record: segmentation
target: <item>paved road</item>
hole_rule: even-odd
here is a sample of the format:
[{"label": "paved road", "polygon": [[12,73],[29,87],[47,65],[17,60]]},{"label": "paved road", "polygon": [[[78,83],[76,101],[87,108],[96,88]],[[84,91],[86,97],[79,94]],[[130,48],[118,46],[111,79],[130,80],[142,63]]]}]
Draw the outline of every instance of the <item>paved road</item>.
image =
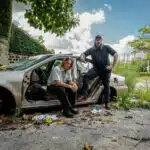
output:
[{"label": "paved road", "polygon": [[109,113],[103,110],[101,114],[95,115],[91,115],[90,109],[81,108],[80,114],[73,119],[65,119],[62,117],[59,118],[66,123],[62,125],[54,124],[49,125],[51,126],[42,125],[38,128],[31,126],[30,128],[23,130],[21,129],[5,131],[0,131],[0,150],[82,150],[84,144],[87,143],[93,146],[95,150],[150,150],[150,111],[146,110],[132,110],[128,112],[124,111],[112,111]]}]

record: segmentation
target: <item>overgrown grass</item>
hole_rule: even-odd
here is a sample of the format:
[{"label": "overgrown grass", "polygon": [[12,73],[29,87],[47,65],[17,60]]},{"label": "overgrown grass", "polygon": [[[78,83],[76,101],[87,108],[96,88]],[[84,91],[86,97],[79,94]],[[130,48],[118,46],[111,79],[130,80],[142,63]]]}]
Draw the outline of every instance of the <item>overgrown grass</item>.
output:
[{"label": "overgrown grass", "polygon": [[125,77],[126,81],[125,81],[128,87],[129,91],[130,94],[133,90],[135,86],[136,82],[136,78],[139,77],[139,72],[137,70],[137,63],[132,63],[134,62],[130,63],[126,63],[118,62],[118,63],[115,68],[114,71],[114,73],[119,74]]},{"label": "overgrown grass", "polygon": [[116,97],[115,101],[116,99],[116,102],[114,103],[112,103],[112,107],[116,109],[118,109],[122,108],[126,110],[128,110],[134,107],[135,107],[134,103],[131,102],[131,96],[129,94],[128,92],[128,94],[124,94],[119,97]]},{"label": "overgrown grass", "polygon": [[[119,97],[116,97],[116,103],[112,104],[113,107],[117,109],[122,108],[126,109],[126,110],[130,109],[134,107],[146,108],[150,108],[150,90],[146,84],[145,89],[138,89],[140,90],[135,89],[135,86],[137,82],[146,81],[149,79],[150,79],[150,77],[140,77],[140,72],[138,72],[138,66],[139,62],[130,62],[126,63],[118,62],[114,70],[114,73],[119,74],[125,77],[125,81],[128,87],[129,91],[128,93],[124,94]],[[136,99],[136,102],[133,101],[133,97],[137,98]]]}]

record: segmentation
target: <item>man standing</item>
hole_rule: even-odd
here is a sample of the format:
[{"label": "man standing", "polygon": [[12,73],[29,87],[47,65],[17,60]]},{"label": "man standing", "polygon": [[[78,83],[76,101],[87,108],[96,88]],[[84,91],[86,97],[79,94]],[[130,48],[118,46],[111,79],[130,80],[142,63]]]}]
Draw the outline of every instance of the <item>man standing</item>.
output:
[{"label": "man standing", "polygon": [[[118,57],[117,53],[114,49],[107,45],[102,44],[102,37],[99,35],[98,34],[95,38],[95,42],[93,47],[87,50],[83,53],[81,54],[80,59],[83,63],[84,62],[86,57],[89,56],[93,57],[92,58],[93,68],[92,68],[84,75],[83,80],[83,84],[81,98],[80,96],[79,100],[84,100],[87,98],[88,94],[88,80],[91,79],[96,78],[94,77],[100,76],[102,83],[104,87],[104,98],[105,108],[108,109],[109,109],[108,105],[110,94],[110,89],[109,85],[110,81],[111,72],[113,69],[118,59]],[[111,66],[109,58],[109,54],[114,57],[113,63]]]}]

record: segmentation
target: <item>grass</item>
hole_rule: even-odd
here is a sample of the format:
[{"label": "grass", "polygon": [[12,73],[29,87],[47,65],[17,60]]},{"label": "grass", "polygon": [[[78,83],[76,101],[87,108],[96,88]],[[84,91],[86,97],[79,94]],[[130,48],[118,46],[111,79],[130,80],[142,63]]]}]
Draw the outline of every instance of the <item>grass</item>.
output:
[{"label": "grass", "polygon": [[[116,103],[112,104],[113,107],[119,109],[119,108],[123,108],[127,110],[128,110],[134,107],[149,108],[150,108],[150,88],[149,90],[148,85],[144,86],[146,87],[145,89],[141,89],[139,90],[135,89],[135,86],[137,82],[145,82],[147,85],[147,80],[150,80],[150,77],[146,76],[140,76],[140,72],[138,72],[138,66],[139,62],[130,62],[126,63],[118,62],[114,70],[114,73],[119,74],[125,77],[125,81],[128,87],[129,91],[128,93],[120,96],[121,97],[116,97]],[[137,100],[135,104],[132,100],[134,96]]]},{"label": "grass", "polygon": [[119,74],[125,77],[126,81],[125,81],[128,87],[129,91],[129,93],[133,91],[134,88],[137,81],[136,80],[137,77],[139,77],[139,72],[137,72],[137,64],[135,63],[126,63],[118,62],[118,63],[115,68],[114,71],[114,73]]},{"label": "grass", "polygon": [[136,80],[138,82],[143,82],[149,80],[150,80],[150,76],[139,76],[141,77],[137,77]]}]

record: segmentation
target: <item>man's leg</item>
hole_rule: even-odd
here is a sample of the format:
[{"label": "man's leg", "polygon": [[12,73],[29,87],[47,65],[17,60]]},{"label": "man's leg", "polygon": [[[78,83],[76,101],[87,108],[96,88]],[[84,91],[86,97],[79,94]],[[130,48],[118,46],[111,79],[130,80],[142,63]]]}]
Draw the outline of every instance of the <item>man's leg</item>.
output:
[{"label": "man's leg", "polygon": [[72,117],[73,116],[71,112],[70,111],[70,105],[71,105],[67,97],[65,92],[65,88],[56,86],[48,86],[47,89],[50,93],[55,93],[53,94],[57,95],[58,98],[62,105],[63,109],[63,114],[68,117]]},{"label": "man's leg", "polygon": [[81,90],[82,94],[80,95],[84,96],[88,96],[88,83],[90,78],[90,80],[98,76],[98,72],[93,68],[92,68],[84,75],[83,80],[82,92]]},{"label": "man's leg", "polygon": [[108,109],[109,109],[108,105],[110,97],[110,84],[109,86],[110,82],[110,77],[111,73],[106,73],[100,78],[102,79],[102,83],[104,87],[104,98],[105,108]]},{"label": "man's leg", "polygon": [[76,92],[74,92],[70,89],[69,88],[65,88],[66,92],[68,96],[68,99],[72,107],[76,106],[75,105],[76,96]]},{"label": "man's leg", "polygon": [[73,114],[78,114],[78,110],[76,109],[75,108],[76,92],[74,92],[70,89],[68,88],[64,89],[66,90],[66,94],[68,95],[68,99],[70,103],[71,104],[70,109]]}]

